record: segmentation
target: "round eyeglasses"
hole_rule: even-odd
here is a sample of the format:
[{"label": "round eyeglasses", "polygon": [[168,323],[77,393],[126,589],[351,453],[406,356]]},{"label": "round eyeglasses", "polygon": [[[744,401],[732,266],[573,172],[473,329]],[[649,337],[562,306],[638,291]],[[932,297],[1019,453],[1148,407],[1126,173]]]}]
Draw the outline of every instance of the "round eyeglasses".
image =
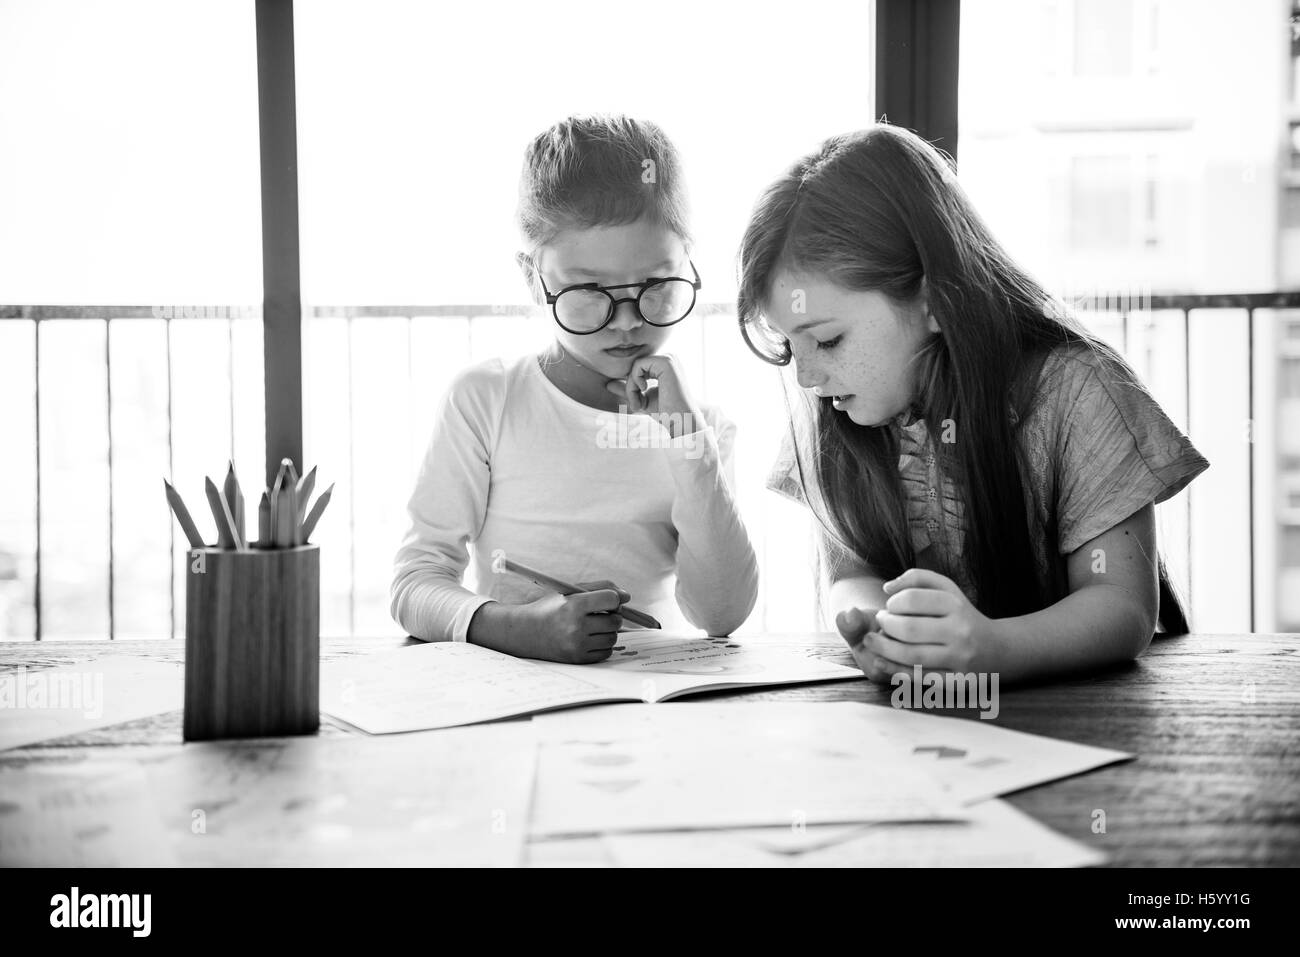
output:
[{"label": "round eyeglasses", "polygon": [[[587,283],[568,286],[553,294],[547,288],[539,272],[546,303],[551,307],[555,320],[565,331],[578,335],[594,334],[611,322],[621,302],[633,302],[641,319],[648,324],[661,327],[676,324],[688,316],[695,305],[697,293],[703,284],[694,264],[689,262],[695,279],[689,280],[679,277],[650,278],[642,282],[608,286]],[[616,296],[614,291],[636,289],[636,295]]]}]

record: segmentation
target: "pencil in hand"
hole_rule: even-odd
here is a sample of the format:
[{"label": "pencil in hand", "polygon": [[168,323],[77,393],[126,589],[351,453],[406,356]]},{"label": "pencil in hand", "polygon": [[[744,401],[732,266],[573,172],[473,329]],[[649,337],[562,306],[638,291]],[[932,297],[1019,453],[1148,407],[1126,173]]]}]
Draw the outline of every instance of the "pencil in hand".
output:
[{"label": "pencil in hand", "polygon": [[[527,579],[538,585],[552,589],[563,595],[571,595],[589,591],[508,559],[503,549],[497,549],[492,556],[492,570],[496,573],[510,572]],[[649,629],[661,629],[662,625],[652,616],[623,604],[619,609],[619,614],[625,620]]]}]

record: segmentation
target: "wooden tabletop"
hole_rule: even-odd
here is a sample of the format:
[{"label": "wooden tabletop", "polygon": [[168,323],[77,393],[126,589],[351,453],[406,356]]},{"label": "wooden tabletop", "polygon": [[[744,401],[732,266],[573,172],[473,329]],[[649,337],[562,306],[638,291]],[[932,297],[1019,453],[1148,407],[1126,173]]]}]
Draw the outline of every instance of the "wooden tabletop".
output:
[{"label": "wooden tabletop", "polygon": [[[1123,866],[1300,866],[1300,635],[1199,635],[1158,639],[1140,660],[1114,670],[1037,686],[1000,689],[1000,712],[993,723],[1005,728],[1136,753],[1139,759],[1009,795],[1008,802],[1063,834],[1108,853],[1112,864]],[[67,759],[73,753],[122,756],[130,746],[175,747],[181,743],[181,711],[177,711],[0,753],[0,767]],[[110,655],[133,655],[168,661],[183,660],[183,641],[152,641],[0,643],[0,672],[79,664]],[[682,702],[855,701],[889,705],[890,688],[859,681],[694,696]],[[543,841],[529,844],[528,861],[535,864],[601,863],[593,841]],[[390,649],[407,639],[322,640],[322,660]],[[752,639],[797,645],[844,664],[853,664],[834,636],[772,636]],[[1106,833],[1093,833],[1097,810],[1105,812]],[[322,737],[351,734],[325,722]]]}]

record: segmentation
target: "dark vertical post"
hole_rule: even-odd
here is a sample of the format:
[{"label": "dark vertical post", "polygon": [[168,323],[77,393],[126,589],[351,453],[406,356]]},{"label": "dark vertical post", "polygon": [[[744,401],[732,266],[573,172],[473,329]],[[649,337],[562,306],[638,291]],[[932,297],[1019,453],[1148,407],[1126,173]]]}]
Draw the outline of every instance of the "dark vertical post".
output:
[{"label": "dark vertical post", "polygon": [[960,0],[876,0],[876,99],[874,110],[876,117],[886,116],[891,124],[914,130],[956,159],[958,136],[958,66],[960,15]]},{"label": "dark vertical post", "polygon": [[267,485],[272,484],[280,461],[287,456],[302,468],[302,381],[300,265],[299,256],[295,68],[292,0],[256,0],[263,268],[263,314]]},{"label": "dark vertical post", "polygon": [[38,641],[42,640],[42,610],[43,604],[42,583],[42,516],[42,469],[41,426],[41,369],[40,365],[41,351],[41,330],[39,317],[33,317],[34,346],[34,372],[35,376],[34,405],[36,484],[35,505],[35,530],[36,534],[35,551],[34,610],[34,640]]},{"label": "dark vertical post", "polygon": [[115,559],[114,542],[115,530],[113,433],[113,405],[111,347],[111,319],[106,317],[104,321],[105,331],[106,403],[107,458],[108,476],[108,602],[109,640],[116,638],[115,622]]},{"label": "dark vertical post", "polygon": [[1255,311],[1251,307],[1247,312],[1248,374],[1247,380],[1248,396],[1248,441],[1247,445],[1248,467],[1249,589],[1249,632],[1254,633],[1256,629],[1256,529],[1255,461],[1256,453],[1257,429],[1255,403],[1255,332],[1254,327]]}]

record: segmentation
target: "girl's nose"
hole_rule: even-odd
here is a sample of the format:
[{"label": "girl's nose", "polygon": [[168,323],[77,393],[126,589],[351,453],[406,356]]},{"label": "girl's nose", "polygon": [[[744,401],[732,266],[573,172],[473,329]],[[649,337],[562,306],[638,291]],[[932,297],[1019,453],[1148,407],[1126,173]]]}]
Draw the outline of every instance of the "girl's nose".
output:
[{"label": "girl's nose", "polygon": [[631,331],[642,325],[643,321],[637,308],[636,302],[631,299],[626,299],[615,305],[615,314],[608,327],[620,331]]},{"label": "girl's nose", "polygon": [[794,360],[798,385],[804,389],[812,389],[826,382],[826,376],[820,370],[816,370],[809,363]]}]

